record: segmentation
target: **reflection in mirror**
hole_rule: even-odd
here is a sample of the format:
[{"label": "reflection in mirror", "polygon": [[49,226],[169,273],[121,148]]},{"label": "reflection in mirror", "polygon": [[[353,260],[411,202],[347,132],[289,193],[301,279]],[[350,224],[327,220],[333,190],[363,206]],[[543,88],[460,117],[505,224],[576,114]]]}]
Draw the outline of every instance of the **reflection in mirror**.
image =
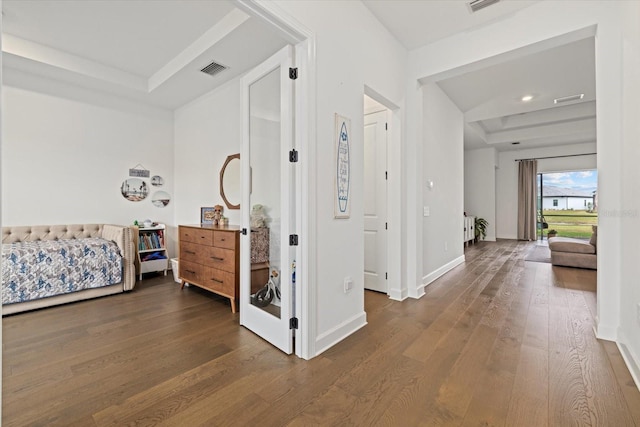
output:
[{"label": "reflection in mirror", "polygon": [[280,318],[280,278],[281,262],[280,230],[281,214],[280,210],[281,200],[281,145],[280,69],[276,69],[249,86],[249,152],[251,153],[252,189],[250,196],[251,210],[251,236],[250,241],[251,263],[251,296],[250,303],[276,317]]},{"label": "reflection in mirror", "polygon": [[220,194],[228,209],[240,209],[241,190],[240,183],[240,153],[228,156],[220,171]]}]

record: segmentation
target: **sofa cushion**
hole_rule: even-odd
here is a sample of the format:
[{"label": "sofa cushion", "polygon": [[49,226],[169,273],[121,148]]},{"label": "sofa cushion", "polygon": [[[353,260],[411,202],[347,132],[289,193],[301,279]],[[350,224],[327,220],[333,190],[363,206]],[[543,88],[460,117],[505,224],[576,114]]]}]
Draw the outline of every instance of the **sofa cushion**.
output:
[{"label": "sofa cushion", "polygon": [[593,225],[592,228],[592,234],[589,243],[595,247],[597,248],[597,225]]},{"label": "sofa cushion", "polygon": [[549,247],[551,251],[577,253],[592,254],[596,254],[596,247],[588,241],[579,239],[562,237],[549,238]]}]

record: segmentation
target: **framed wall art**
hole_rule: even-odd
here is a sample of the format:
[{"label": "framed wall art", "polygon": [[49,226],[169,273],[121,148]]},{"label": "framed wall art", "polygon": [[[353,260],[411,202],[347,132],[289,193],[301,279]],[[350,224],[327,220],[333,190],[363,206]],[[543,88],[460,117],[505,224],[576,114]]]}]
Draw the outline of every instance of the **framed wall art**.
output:
[{"label": "framed wall art", "polygon": [[201,207],[201,215],[200,223],[203,224],[213,224],[214,218],[214,207]]},{"label": "framed wall art", "polygon": [[335,175],[334,198],[334,218],[350,218],[350,200],[349,196],[350,186],[350,136],[351,128],[350,119],[343,117],[336,113],[335,116],[335,127],[334,131],[335,143]]}]

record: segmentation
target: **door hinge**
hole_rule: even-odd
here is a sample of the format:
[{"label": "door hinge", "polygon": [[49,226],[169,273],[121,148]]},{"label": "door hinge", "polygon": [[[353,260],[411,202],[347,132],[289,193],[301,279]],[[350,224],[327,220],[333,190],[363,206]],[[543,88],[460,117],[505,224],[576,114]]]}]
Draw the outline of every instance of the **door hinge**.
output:
[{"label": "door hinge", "polygon": [[385,230],[388,230],[388,224],[389,223],[385,222]]},{"label": "door hinge", "polygon": [[388,180],[388,171],[385,171],[385,180]]},{"label": "door hinge", "polygon": [[298,329],[298,318],[296,317],[292,317],[294,318],[290,318],[290,323],[289,325],[290,329]]},{"label": "door hinge", "polygon": [[290,152],[289,150],[289,162],[293,163],[298,162],[298,151],[294,149],[293,148]]},{"label": "door hinge", "polygon": [[295,68],[289,68],[289,78],[293,80],[297,79],[298,77],[298,69],[297,67]]},{"label": "door hinge", "polygon": [[388,130],[388,123],[385,123],[385,130]]},{"label": "door hinge", "polygon": [[289,245],[292,246],[298,246],[298,236],[297,234],[293,234],[289,236]]},{"label": "door hinge", "polygon": [[389,273],[385,272],[385,280],[388,280],[388,274]]},{"label": "door hinge", "polygon": [[247,235],[247,230],[246,228],[242,228],[241,230],[241,234],[246,235]]}]

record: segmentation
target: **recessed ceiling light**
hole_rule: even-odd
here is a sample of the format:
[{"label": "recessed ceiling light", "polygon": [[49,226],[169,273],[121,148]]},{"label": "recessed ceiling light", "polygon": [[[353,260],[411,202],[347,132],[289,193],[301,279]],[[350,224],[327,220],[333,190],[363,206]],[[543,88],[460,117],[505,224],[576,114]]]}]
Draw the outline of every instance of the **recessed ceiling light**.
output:
[{"label": "recessed ceiling light", "polygon": [[521,101],[526,102],[531,101],[533,99],[533,95],[526,95],[521,98]]}]

